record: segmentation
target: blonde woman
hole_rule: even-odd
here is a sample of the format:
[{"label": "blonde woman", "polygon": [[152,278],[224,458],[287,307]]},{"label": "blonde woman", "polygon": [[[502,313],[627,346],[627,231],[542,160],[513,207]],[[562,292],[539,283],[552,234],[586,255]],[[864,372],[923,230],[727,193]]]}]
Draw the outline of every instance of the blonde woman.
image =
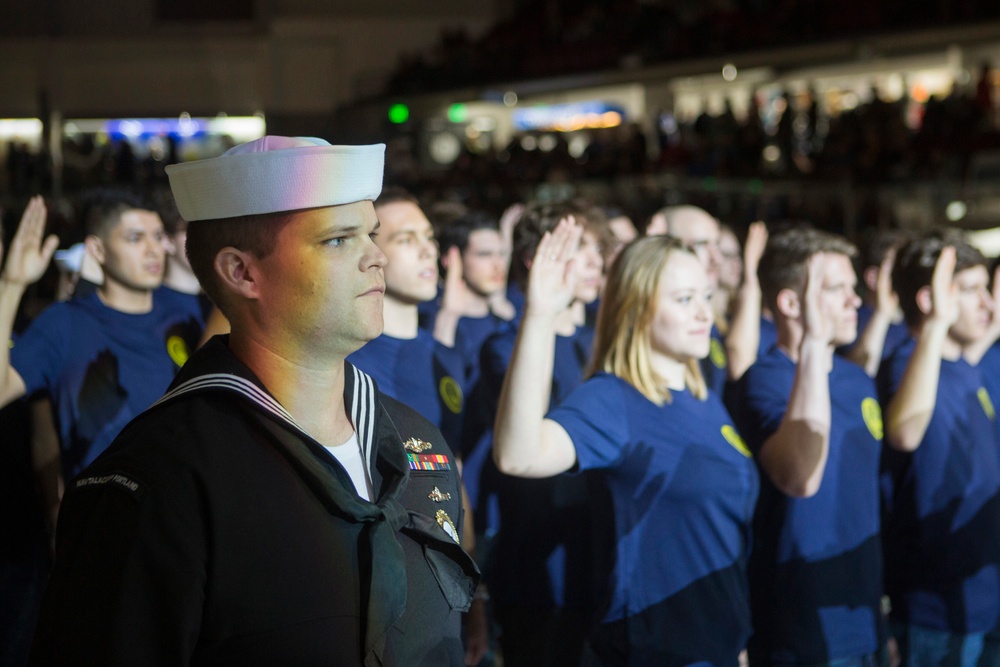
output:
[{"label": "blonde woman", "polygon": [[708,354],[712,321],[711,288],[702,263],[674,239],[650,236],[627,245],[610,270],[598,317],[591,377],[558,407],[545,416],[553,359],[555,318],[573,294],[572,256],[582,232],[567,219],[541,241],[531,267],[524,318],[501,396],[495,434],[494,457],[503,473],[525,477],[544,477],[592,469],[601,470],[610,491],[615,517],[615,564],[600,622],[591,634],[591,646],[606,665],[676,665],[702,662],[734,666],[751,630],[745,568],[750,523],[758,489],[757,471],[720,400],[706,389],[697,361]]}]

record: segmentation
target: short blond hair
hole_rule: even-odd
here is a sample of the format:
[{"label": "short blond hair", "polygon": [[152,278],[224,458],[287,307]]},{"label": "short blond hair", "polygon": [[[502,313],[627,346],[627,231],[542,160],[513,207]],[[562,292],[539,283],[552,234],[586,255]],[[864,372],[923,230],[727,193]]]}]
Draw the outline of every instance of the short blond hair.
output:
[{"label": "short blond hair", "polygon": [[[660,405],[671,402],[672,398],[664,378],[659,377],[653,369],[651,359],[651,330],[657,307],[657,299],[664,268],[671,257],[678,253],[695,256],[676,239],[664,236],[653,236],[638,239],[627,245],[616,259],[609,271],[597,318],[593,359],[587,375],[602,371],[610,373],[628,382],[653,403]],[[688,361],[684,384],[694,396],[702,400],[707,397],[707,388],[697,360]]]}]

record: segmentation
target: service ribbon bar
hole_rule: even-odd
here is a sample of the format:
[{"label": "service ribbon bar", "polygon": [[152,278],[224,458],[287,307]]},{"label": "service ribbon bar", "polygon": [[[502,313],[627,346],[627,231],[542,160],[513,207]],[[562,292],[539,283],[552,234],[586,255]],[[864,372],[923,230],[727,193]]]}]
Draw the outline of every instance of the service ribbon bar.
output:
[{"label": "service ribbon bar", "polygon": [[445,471],[451,469],[450,462],[446,455],[438,454],[420,454],[413,452],[408,452],[407,455],[410,470],[435,471]]}]

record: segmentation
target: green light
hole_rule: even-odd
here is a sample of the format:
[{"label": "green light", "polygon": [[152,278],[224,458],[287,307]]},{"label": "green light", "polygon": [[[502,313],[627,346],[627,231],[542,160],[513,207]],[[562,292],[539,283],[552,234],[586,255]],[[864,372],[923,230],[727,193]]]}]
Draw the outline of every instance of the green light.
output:
[{"label": "green light", "polygon": [[468,116],[468,111],[466,106],[460,103],[456,103],[449,106],[447,113],[447,116],[450,121],[454,123],[460,123],[465,122]]},{"label": "green light", "polygon": [[706,177],[703,181],[703,186],[704,190],[712,192],[716,191],[718,188],[718,180],[714,177]]},{"label": "green light", "polygon": [[388,111],[388,116],[391,123],[398,124],[405,123],[409,117],[409,109],[407,105],[400,103],[391,105]]}]

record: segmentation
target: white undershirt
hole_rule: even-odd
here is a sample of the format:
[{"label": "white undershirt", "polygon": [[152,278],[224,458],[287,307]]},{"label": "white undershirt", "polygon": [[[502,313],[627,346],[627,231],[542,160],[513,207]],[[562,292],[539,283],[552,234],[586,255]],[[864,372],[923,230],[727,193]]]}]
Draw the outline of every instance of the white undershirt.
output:
[{"label": "white undershirt", "polygon": [[356,432],[352,432],[351,437],[344,443],[338,446],[324,446],[333,455],[349,474],[359,496],[368,501],[371,499],[371,487],[366,463],[363,457]]}]

